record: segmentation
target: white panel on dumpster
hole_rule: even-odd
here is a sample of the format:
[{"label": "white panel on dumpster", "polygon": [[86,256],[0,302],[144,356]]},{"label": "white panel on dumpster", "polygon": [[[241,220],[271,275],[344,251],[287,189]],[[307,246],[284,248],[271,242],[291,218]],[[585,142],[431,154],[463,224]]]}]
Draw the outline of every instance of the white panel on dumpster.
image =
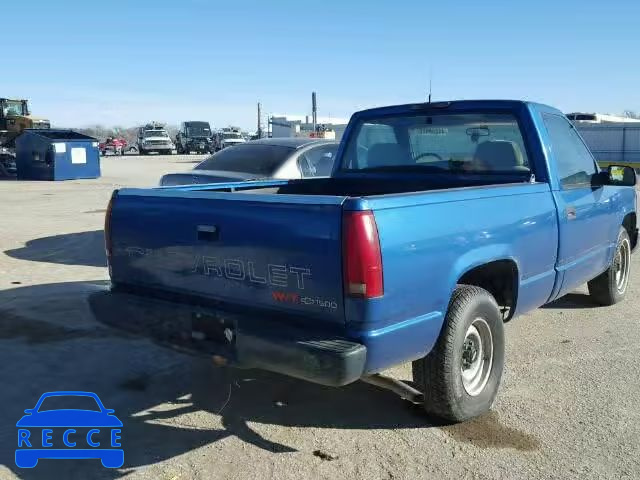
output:
[{"label": "white panel on dumpster", "polygon": [[66,153],[66,144],[64,143],[55,143],[53,144],[55,152],[56,153]]},{"label": "white panel on dumpster", "polygon": [[72,164],[85,164],[87,163],[86,156],[86,149],[84,148],[72,148],[71,151],[71,158]]}]

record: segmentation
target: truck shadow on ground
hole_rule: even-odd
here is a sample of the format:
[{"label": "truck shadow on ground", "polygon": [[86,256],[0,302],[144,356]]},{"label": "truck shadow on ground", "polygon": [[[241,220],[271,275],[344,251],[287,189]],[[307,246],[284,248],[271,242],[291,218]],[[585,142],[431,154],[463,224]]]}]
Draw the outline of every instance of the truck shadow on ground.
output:
[{"label": "truck shadow on ground", "polygon": [[[215,368],[208,359],[178,353],[144,339],[109,328],[95,318],[108,312],[93,312],[90,306],[91,295],[105,295],[105,284],[101,282],[71,282],[11,289],[0,291],[0,359],[2,365],[16,367],[0,369],[0,378],[5,390],[0,411],[0,424],[8,427],[0,435],[0,462],[21,478],[118,478],[135,468],[160,462],[232,436],[271,453],[300,452],[294,434],[286,444],[272,440],[250,427],[249,422],[267,426],[274,425],[298,427],[348,429],[395,429],[428,427],[438,424],[391,393],[363,383],[358,383],[339,389],[324,387],[261,371]],[[124,424],[122,433],[125,462],[123,469],[104,469],[98,460],[41,460],[34,469],[19,469],[13,463],[18,429],[9,427],[21,418],[24,409],[33,407],[41,393],[58,390],[81,390],[97,392],[106,407],[115,409],[115,414]]]},{"label": "truck shadow on ground", "polygon": [[569,293],[548,304],[541,307],[542,309],[591,309],[600,306],[589,295],[581,293]]},{"label": "truck shadow on ground", "polygon": [[27,241],[24,247],[5,251],[4,253],[10,257],[22,260],[69,265],[76,265],[100,267],[106,267],[106,258],[104,248],[104,237],[103,230],[81,232],[65,234],[39,238]]},{"label": "truck shadow on ground", "polygon": [[[0,434],[0,462],[22,479],[69,478],[115,479],[141,467],[158,463],[231,437],[273,454],[293,452],[318,456],[294,434],[280,442],[270,437],[274,426],[351,430],[375,429],[386,430],[438,427],[455,440],[471,443],[480,448],[512,448],[520,450],[535,450],[538,446],[535,437],[501,426],[495,413],[464,425],[446,425],[425,415],[419,406],[410,405],[392,393],[360,382],[338,389],[325,387],[262,371],[217,368],[207,359],[183,354],[155,344],[148,340],[105,326],[101,317],[109,315],[108,292],[104,281],[41,285],[0,291],[0,365],[10,366],[0,370],[0,380],[4,389],[0,411],[0,424],[7,426]],[[97,393],[106,407],[115,409],[115,415],[123,422],[122,437],[126,464],[120,469],[104,469],[98,460],[41,460],[34,469],[18,469],[14,462],[14,451],[17,445],[17,428],[10,428],[22,417],[24,408],[32,408],[42,393],[56,390],[83,390]],[[274,435],[282,438],[281,430]]]}]

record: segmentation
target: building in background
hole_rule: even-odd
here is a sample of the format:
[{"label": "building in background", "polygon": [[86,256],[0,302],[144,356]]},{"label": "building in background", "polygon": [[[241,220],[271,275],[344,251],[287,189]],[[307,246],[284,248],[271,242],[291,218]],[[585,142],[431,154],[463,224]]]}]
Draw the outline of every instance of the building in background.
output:
[{"label": "building in background", "polygon": [[349,120],[332,117],[317,117],[316,128],[314,131],[314,125],[309,116],[293,115],[272,115],[269,120],[270,137],[315,137],[333,139],[340,141]]}]

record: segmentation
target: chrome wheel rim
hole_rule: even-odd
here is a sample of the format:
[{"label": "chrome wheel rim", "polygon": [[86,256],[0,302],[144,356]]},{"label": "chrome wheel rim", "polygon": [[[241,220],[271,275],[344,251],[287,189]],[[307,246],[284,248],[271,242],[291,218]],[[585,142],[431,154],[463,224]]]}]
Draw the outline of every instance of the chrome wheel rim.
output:
[{"label": "chrome wheel rim", "polygon": [[477,396],[482,392],[490,376],[493,358],[493,341],[491,331],[487,322],[481,318],[476,318],[469,327],[466,333],[462,348],[461,369],[462,384],[467,394],[471,396]]},{"label": "chrome wheel rim", "polygon": [[619,294],[623,294],[626,290],[628,282],[630,266],[630,245],[628,239],[624,238],[619,244],[615,255],[613,264],[616,287]]}]

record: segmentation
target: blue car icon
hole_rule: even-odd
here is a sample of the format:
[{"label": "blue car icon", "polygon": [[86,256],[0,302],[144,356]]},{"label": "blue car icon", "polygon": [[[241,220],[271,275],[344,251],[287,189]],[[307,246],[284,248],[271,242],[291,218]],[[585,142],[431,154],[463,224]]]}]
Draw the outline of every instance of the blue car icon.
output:
[{"label": "blue car icon", "polygon": [[[100,459],[103,466],[109,468],[120,468],[124,462],[124,452],[120,444],[122,422],[113,414],[114,410],[105,408],[98,396],[93,392],[71,391],[46,392],[40,398],[34,408],[25,410],[25,415],[17,422],[18,432],[18,447],[15,452],[15,464],[21,468],[34,468],[40,459]],[[52,405],[80,404],[83,408],[51,408]]]}]

